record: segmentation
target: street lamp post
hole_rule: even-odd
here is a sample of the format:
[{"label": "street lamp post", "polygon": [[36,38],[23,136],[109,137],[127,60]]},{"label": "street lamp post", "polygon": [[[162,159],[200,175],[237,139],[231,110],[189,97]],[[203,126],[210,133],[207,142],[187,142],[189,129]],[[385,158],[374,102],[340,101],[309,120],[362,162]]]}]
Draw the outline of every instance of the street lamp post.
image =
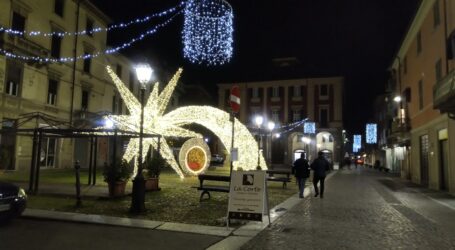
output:
[{"label": "street lamp post", "polygon": [[135,177],[133,181],[132,200],[130,211],[133,213],[140,213],[145,211],[145,180],[143,174],[143,157],[142,153],[143,149],[143,133],[144,111],[144,99],[146,84],[150,81],[153,70],[151,68],[148,64],[140,64],[135,68],[138,80],[141,84],[140,93],[141,111],[140,122],[139,147],[138,166],[137,172]]},{"label": "street lamp post", "polygon": [[260,134],[261,130],[261,126],[263,122],[263,117],[260,115],[259,115],[255,117],[255,122],[258,128],[258,154],[257,169],[261,169],[260,164],[260,141],[261,137]]},{"label": "street lamp post", "polygon": [[311,142],[311,138],[306,136],[304,136],[303,138],[302,136],[302,141],[305,145],[306,157],[308,161],[309,159],[309,145]]},{"label": "street lamp post", "polygon": [[272,139],[273,131],[274,127],[275,129],[275,123],[273,121],[269,121],[268,124],[268,128],[270,132],[270,141],[269,148],[268,152],[269,150],[269,156],[270,166],[272,169],[272,145],[273,137]]}]

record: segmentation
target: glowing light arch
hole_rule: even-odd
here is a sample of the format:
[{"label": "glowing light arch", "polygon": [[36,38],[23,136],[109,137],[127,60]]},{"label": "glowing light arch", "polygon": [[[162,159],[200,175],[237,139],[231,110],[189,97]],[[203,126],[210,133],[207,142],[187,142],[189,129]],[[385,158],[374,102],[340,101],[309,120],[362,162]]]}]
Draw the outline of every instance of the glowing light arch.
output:
[{"label": "glowing light arch", "polygon": [[[216,108],[208,106],[186,106],[174,110],[163,116],[163,119],[168,122],[173,121],[175,125],[182,126],[192,124],[198,124],[205,127],[213,132],[221,141],[225,148],[229,150],[231,148],[232,130],[232,124],[229,119],[231,114]],[[241,123],[238,119],[235,119],[234,136],[235,136],[234,147],[239,149],[238,161],[235,161],[233,165],[234,169],[240,167],[245,170],[254,170],[257,166],[257,162],[258,146],[253,136],[249,131],[246,126]],[[262,169],[267,169],[267,165],[262,155],[260,155],[260,165]]]},{"label": "glowing light arch", "polygon": [[[159,86],[156,82],[144,108],[144,133],[151,134],[159,134],[163,138],[158,146],[158,138],[144,138],[143,143],[143,155],[146,155],[150,147],[158,151],[167,162],[181,178],[184,178],[184,174],[177,163],[170,146],[166,141],[166,137],[189,138],[202,138],[200,134],[182,127],[182,126],[194,123],[205,127],[213,132],[221,141],[227,149],[231,149],[232,129],[232,124],[229,120],[229,114],[217,108],[206,106],[190,106],[179,108],[167,114],[163,114],[166,108],[183,69],[179,69],[163,90],[159,93]],[[137,98],[133,95],[126,85],[122,82],[111,68],[108,65],[106,68],[130,113],[129,115],[110,115],[106,118],[113,121],[117,127],[123,130],[139,132],[140,128],[140,121],[141,105]],[[257,157],[258,147],[254,138],[248,130],[241,122],[236,119],[235,126],[235,138],[234,147],[238,148],[239,156],[239,160],[233,163],[234,169],[241,168],[245,170],[252,170],[257,168]],[[138,163],[137,158],[139,154],[138,146],[139,144],[139,139],[131,139],[122,158],[129,162],[134,158],[136,172]],[[260,157],[260,165],[263,170],[268,168],[262,155]]]}]

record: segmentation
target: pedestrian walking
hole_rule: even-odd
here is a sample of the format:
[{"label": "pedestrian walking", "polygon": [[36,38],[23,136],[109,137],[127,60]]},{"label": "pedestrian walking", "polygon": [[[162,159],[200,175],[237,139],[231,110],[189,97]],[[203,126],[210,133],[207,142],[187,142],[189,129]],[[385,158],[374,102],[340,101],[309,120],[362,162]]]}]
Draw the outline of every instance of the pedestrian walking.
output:
[{"label": "pedestrian walking", "polygon": [[[318,158],[315,159],[312,163],[310,167],[314,172],[313,177],[313,183],[315,191],[315,197],[317,197],[320,193],[320,198],[323,198],[324,190],[324,182],[326,175],[326,171],[330,171],[330,163],[326,160],[322,151],[321,151],[319,152],[318,153]],[[317,186],[318,182],[320,182],[320,192],[319,194],[319,190]]]},{"label": "pedestrian walking", "polygon": [[349,169],[350,169],[351,161],[349,157],[345,157],[344,161],[344,165]]},{"label": "pedestrian walking", "polygon": [[310,171],[308,161],[305,157],[305,153],[301,153],[301,154],[300,158],[296,160],[293,164],[292,173],[295,175],[296,179],[299,189],[299,198],[304,198],[304,191],[306,179],[310,176]]}]

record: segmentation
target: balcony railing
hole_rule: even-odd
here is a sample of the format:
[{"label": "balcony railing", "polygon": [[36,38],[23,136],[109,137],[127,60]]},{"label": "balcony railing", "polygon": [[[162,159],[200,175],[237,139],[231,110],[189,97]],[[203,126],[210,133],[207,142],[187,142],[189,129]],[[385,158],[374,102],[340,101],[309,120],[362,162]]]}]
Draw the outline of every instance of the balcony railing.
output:
[{"label": "balcony railing", "polygon": [[436,84],[433,88],[433,104],[435,109],[439,109],[442,113],[443,112],[455,113],[455,70],[452,70],[449,74],[436,83]]},{"label": "balcony railing", "polygon": [[387,143],[392,145],[395,144],[401,144],[406,142],[410,140],[410,129],[411,129],[409,121],[408,119],[401,120],[398,118],[394,118],[391,124],[390,132],[387,136]]}]

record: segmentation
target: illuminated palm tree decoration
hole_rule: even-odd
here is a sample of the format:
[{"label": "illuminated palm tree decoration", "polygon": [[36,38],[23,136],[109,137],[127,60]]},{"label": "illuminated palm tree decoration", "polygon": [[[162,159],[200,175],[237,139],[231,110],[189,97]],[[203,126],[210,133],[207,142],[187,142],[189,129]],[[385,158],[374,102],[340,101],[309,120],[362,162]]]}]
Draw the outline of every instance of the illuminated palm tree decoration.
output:
[{"label": "illuminated palm tree decoration", "polygon": [[[212,107],[204,106],[188,106],[177,109],[167,114],[164,113],[183,69],[179,69],[163,90],[159,93],[159,83],[155,83],[152,91],[144,108],[144,134],[157,134],[164,137],[159,143],[158,138],[144,138],[143,145],[143,155],[145,155],[151,147],[158,151],[167,162],[176,172],[182,179],[184,176],[175,159],[172,150],[164,138],[168,137],[186,138],[195,137],[203,138],[200,134],[181,127],[183,126],[195,123],[204,126],[218,136],[227,149],[231,149],[231,128],[232,124],[229,120],[229,114],[221,110]],[[123,130],[139,132],[140,128],[140,122],[141,106],[138,100],[112,70],[108,65],[107,70],[119,92],[126,106],[130,113],[129,115],[109,115],[108,118],[115,122],[118,128]],[[238,161],[234,162],[234,169],[241,167],[245,170],[256,169],[257,163],[254,156],[257,151],[257,146],[253,137],[245,126],[236,120],[235,125],[236,140],[233,145],[238,148],[239,153],[239,157]],[[137,167],[137,156],[139,152],[139,139],[130,139],[130,141],[124,154],[123,159],[130,161],[135,157],[135,164]],[[266,163],[261,155],[261,164],[262,169],[267,169]]]}]

